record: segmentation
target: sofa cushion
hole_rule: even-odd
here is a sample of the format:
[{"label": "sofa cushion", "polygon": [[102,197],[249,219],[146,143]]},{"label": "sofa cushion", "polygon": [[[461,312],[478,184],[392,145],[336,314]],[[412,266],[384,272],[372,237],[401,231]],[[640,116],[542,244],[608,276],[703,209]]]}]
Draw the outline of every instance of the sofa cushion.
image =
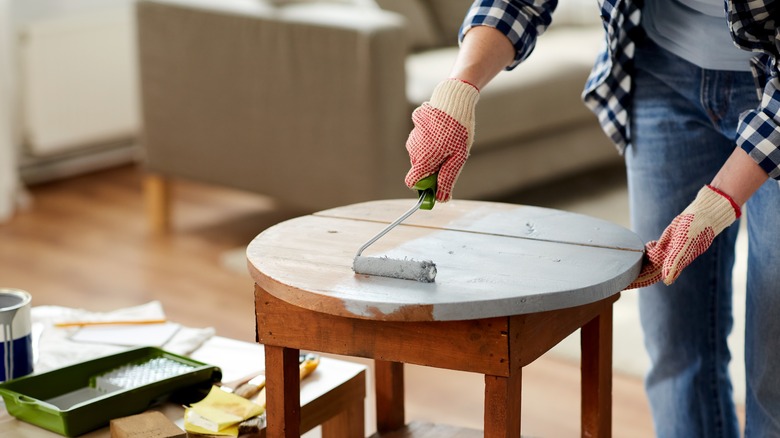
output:
[{"label": "sofa cushion", "polygon": [[[603,39],[603,31],[598,27],[573,27],[547,32],[538,40],[536,49],[528,59],[512,71],[501,72],[482,92],[477,107],[474,150],[529,135],[543,135],[545,130],[550,131],[585,123],[596,123],[596,118],[582,103],[580,96]],[[437,83],[447,76],[457,53],[457,48],[449,47],[410,56],[407,61],[407,95],[411,108],[415,108],[428,99]]]},{"label": "sofa cushion", "polygon": [[424,0],[428,5],[436,22],[442,38],[445,45],[456,45],[458,33],[460,28],[473,0]]},{"label": "sofa cushion", "polygon": [[414,51],[435,47],[442,45],[442,39],[439,33],[435,22],[427,5],[421,0],[374,0],[377,6],[384,10],[397,13],[403,16],[406,21],[409,34],[410,48]]}]

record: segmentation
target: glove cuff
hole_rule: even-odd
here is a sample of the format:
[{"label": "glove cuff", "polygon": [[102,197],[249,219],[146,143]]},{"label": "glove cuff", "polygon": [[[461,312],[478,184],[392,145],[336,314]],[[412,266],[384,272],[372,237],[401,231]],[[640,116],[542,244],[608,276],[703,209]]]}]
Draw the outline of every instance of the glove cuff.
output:
[{"label": "glove cuff", "polygon": [[716,235],[735,221],[741,214],[741,210],[737,204],[726,194],[710,185],[705,185],[698,193],[696,198],[686,210],[691,212],[695,212],[709,218],[709,222],[714,230]]},{"label": "glove cuff", "polygon": [[479,90],[474,86],[464,81],[454,78],[443,81],[436,86],[429,102],[431,106],[444,112],[456,120],[464,126],[469,127],[473,127],[474,110],[479,97]]},{"label": "glove cuff", "polygon": [[710,189],[716,193],[722,196],[728,200],[733,208],[737,219],[741,216],[741,209],[739,205],[727,194],[719,189],[716,188],[711,185],[706,185],[706,187]]}]

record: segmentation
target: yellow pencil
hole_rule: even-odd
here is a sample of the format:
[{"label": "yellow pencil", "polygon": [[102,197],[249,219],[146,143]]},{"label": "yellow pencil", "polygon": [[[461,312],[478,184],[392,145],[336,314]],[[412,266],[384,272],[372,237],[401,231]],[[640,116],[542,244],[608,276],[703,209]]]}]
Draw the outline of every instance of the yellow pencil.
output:
[{"label": "yellow pencil", "polygon": [[62,328],[67,327],[87,326],[106,325],[128,325],[151,324],[156,324],[165,323],[166,319],[149,319],[147,320],[124,320],[102,321],[76,321],[55,323],[54,326]]}]

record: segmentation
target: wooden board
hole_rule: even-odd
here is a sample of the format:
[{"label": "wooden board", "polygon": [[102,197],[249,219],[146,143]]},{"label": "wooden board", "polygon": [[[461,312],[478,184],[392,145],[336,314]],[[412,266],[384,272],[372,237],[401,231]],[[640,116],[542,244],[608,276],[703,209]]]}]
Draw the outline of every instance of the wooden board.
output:
[{"label": "wooden board", "polygon": [[432,211],[419,211],[366,250],[363,255],[434,260],[439,271],[435,283],[427,284],[412,281],[354,274],[352,261],[358,248],[412,205],[411,200],[391,200],[365,203],[329,210],[280,223],[257,236],[247,248],[249,269],[258,285],[279,298],[301,307],[340,316],[389,321],[436,321],[463,320],[539,312],[586,304],[606,298],[625,288],[637,275],[641,266],[643,242],[630,231],[613,223],[577,214],[543,208],[473,201],[457,201],[437,205]]}]

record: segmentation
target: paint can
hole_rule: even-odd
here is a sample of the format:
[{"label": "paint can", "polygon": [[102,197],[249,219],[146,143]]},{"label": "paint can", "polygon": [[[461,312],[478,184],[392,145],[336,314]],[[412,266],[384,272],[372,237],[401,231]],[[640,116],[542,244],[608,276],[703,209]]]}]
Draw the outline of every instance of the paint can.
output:
[{"label": "paint can", "polygon": [[0,341],[2,341],[2,363],[0,363],[0,382],[6,381],[32,373],[33,369],[32,327],[31,320],[31,304],[32,298],[29,293],[18,289],[0,288]]}]

